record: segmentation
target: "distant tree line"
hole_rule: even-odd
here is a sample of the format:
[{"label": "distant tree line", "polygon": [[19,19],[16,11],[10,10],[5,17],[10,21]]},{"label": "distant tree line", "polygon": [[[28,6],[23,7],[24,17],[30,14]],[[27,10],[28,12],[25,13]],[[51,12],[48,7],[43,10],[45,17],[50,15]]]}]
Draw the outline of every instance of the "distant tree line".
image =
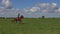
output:
[{"label": "distant tree line", "polygon": [[[0,19],[12,19],[17,17],[0,17]],[[40,17],[43,19],[46,17],[44,16]]]},{"label": "distant tree line", "polygon": [[0,17],[0,19],[4,19],[6,17]]},{"label": "distant tree line", "polygon": [[16,17],[0,17],[0,19],[11,19]]}]

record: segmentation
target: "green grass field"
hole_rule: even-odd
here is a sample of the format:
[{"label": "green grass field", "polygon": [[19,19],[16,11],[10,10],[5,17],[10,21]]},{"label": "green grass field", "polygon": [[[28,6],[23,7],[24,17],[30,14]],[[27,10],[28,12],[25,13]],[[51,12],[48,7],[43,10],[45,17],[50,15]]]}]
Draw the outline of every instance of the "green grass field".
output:
[{"label": "green grass field", "polygon": [[0,34],[60,34],[60,18],[53,19],[51,18],[47,19],[49,18],[43,19],[38,19],[32,18],[28,19],[30,18],[25,18],[24,20],[23,18],[23,23],[26,23],[24,24],[19,24],[19,21],[18,23],[14,22],[11,22],[12,19],[0,19]]}]

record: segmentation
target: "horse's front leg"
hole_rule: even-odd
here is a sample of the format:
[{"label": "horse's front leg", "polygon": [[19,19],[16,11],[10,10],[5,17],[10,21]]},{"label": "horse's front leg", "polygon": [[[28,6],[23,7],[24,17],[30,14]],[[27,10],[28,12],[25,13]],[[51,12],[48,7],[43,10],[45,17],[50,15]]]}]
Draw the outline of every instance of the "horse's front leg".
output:
[{"label": "horse's front leg", "polygon": [[22,20],[19,20],[20,23],[22,23]]}]

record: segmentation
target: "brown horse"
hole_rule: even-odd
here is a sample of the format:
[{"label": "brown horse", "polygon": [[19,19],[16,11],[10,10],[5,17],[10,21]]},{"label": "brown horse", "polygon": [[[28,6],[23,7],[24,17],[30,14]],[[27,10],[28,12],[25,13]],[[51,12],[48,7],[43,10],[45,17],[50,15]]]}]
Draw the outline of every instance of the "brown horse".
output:
[{"label": "brown horse", "polygon": [[22,16],[20,17],[14,18],[13,22],[16,21],[17,22],[18,20],[21,24],[22,23],[22,19],[25,17]]}]

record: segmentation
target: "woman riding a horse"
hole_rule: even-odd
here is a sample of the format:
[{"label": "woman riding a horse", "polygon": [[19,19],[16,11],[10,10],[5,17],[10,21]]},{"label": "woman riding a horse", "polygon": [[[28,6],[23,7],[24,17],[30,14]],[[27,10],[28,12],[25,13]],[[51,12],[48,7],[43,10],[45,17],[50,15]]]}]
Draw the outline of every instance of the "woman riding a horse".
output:
[{"label": "woman riding a horse", "polygon": [[16,18],[12,21],[16,21],[17,22],[18,20],[21,24],[22,22],[23,17],[24,19],[23,15],[21,16]]}]

